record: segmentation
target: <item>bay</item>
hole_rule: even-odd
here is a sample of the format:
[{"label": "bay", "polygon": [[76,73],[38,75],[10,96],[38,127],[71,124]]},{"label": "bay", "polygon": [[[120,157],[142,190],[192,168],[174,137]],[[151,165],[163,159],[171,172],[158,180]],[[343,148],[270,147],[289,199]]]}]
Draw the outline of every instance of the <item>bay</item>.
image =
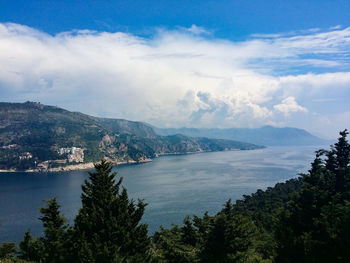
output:
[{"label": "bay", "polygon": [[[113,168],[123,179],[123,184],[127,189],[130,197],[136,200],[139,198],[148,203],[144,217],[143,222],[148,224],[150,234],[158,230],[160,225],[168,227],[173,223],[180,224],[185,216],[194,214],[201,215],[207,210],[211,216],[219,211],[224,203],[230,198],[234,200],[241,198],[243,194],[249,194],[254,192],[258,189],[264,189],[275,184],[297,176],[298,173],[307,172],[314,157],[314,151],[321,148],[328,148],[323,146],[310,146],[306,147],[270,147],[263,149],[248,151],[231,151],[181,155],[163,156],[156,159],[152,162],[138,165],[126,165]],[[87,171],[74,171],[70,172],[48,173],[0,173],[0,243],[7,241],[18,242],[22,239],[25,231],[29,229],[37,237],[42,233],[39,207],[45,205],[44,199],[56,197],[62,206],[62,211],[71,224],[80,206],[81,185],[88,176]]]}]

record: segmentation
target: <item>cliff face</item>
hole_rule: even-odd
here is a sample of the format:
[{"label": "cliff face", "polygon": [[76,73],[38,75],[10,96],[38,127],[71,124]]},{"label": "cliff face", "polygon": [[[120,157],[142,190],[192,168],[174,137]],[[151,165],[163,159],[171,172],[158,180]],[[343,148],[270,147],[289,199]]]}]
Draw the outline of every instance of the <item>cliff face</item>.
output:
[{"label": "cliff face", "polygon": [[234,141],[200,138],[193,138],[181,135],[161,136],[156,134],[152,128],[143,123],[117,119],[98,118],[76,112],[72,112],[56,107],[43,105],[38,103],[29,102],[25,103],[0,103],[0,169],[46,169],[65,166],[77,163],[86,163],[96,161],[104,157],[114,162],[139,162],[153,158],[160,154],[231,150],[236,149],[255,149],[259,146]]}]

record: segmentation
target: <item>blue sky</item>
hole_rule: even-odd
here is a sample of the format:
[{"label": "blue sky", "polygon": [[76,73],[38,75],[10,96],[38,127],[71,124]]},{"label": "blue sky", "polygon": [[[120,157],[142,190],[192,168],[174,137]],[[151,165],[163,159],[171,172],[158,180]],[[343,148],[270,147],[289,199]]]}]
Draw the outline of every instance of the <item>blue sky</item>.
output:
[{"label": "blue sky", "polygon": [[103,0],[77,0],[73,1],[63,0],[58,1],[54,0],[1,0],[0,22],[13,22],[26,25],[48,33],[53,34],[74,29],[86,29],[111,32],[120,31],[148,35],[156,27],[165,27],[171,29],[181,26],[189,27],[193,24],[206,28],[215,32],[215,36],[232,40],[243,39],[254,33],[269,34],[316,28],[326,28],[338,25],[350,25],[350,19],[349,13],[350,7],[350,1],[346,0],[267,0],[239,0],[187,1],[181,0],[173,1],[137,0],[133,1]]},{"label": "blue sky", "polygon": [[325,137],[334,138],[340,129],[350,128],[350,1],[181,1],[8,1],[0,0],[0,92],[3,101],[19,101],[32,100],[94,115],[145,121],[161,127],[258,127],[264,125],[287,126],[303,128]]}]

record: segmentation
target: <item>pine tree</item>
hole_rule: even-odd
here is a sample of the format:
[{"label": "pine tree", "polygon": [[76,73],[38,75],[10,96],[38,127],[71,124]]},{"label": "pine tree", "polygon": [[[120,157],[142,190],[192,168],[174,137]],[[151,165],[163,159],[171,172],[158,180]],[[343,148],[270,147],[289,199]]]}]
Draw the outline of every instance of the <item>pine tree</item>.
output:
[{"label": "pine tree", "polygon": [[43,224],[44,230],[44,237],[40,238],[43,248],[42,254],[43,262],[58,263],[62,262],[67,262],[68,252],[68,236],[67,231],[68,227],[66,224],[67,219],[61,215],[60,206],[57,202],[56,198],[46,200],[47,203],[46,207],[39,208],[42,215],[40,218]]},{"label": "pine tree", "polygon": [[251,257],[255,255],[254,246],[255,237],[258,236],[256,227],[248,218],[241,215],[237,215],[224,213],[220,213],[215,216],[207,236],[203,245],[201,255],[200,253],[201,262],[225,263],[226,262],[252,262]]},{"label": "pine tree", "polygon": [[140,224],[146,204],[139,199],[137,205],[133,200],[129,200],[127,191],[124,187],[120,192],[120,187],[122,182],[122,178],[115,182],[116,173],[112,172],[112,165],[103,159],[101,162],[95,165],[95,172],[89,172],[89,180],[86,180],[82,188],[82,207],[75,219],[74,232],[74,238],[75,250],[78,252],[76,256],[79,262],[147,262],[149,258],[150,240],[147,235],[147,224]]},{"label": "pine tree", "polygon": [[188,216],[186,216],[181,227],[175,224],[172,225],[172,228],[168,229],[161,226],[160,231],[155,233],[153,237],[153,244],[155,245],[156,253],[156,258],[159,262],[178,263],[194,263],[199,262],[198,254],[200,245],[199,242],[199,234],[197,229],[193,225],[191,218]]},{"label": "pine tree", "polygon": [[182,235],[182,239],[183,243],[194,247],[199,243],[199,239],[197,231],[194,227],[192,222],[189,216],[186,216],[184,220],[183,221],[183,225],[181,228]]},{"label": "pine tree", "polygon": [[41,215],[40,220],[42,221],[44,229],[44,236],[38,239],[34,239],[28,230],[25,234],[24,239],[20,244],[20,257],[26,260],[47,263],[63,263],[69,261],[70,256],[69,255],[69,240],[68,227],[66,224],[66,218],[61,215],[60,206],[55,198],[46,201],[46,206],[40,208]]},{"label": "pine tree", "polygon": [[296,195],[290,203],[288,208],[281,213],[280,223],[276,232],[276,237],[278,245],[276,262],[350,262],[348,248],[350,244],[350,188],[349,182],[350,177],[349,162],[350,148],[346,139],[347,131],[340,132],[339,140],[330,151],[321,150],[316,152],[316,157],[308,174],[303,175],[304,183],[300,192]]},{"label": "pine tree", "polygon": [[[15,244],[11,242],[6,242],[2,244],[0,244],[0,259],[5,258],[11,258],[16,254],[17,250],[17,248]],[[1,259],[0,261],[1,263]]]},{"label": "pine tree", "polygon": [[24,236],[24,240],[20,242],[19,247],[20,248],[19,255],[20,258],[26,260],[30,261],[39,262],[41,258],[42,252],[42,247],[40,242],[32,237],[29,231],[27,231]]}]

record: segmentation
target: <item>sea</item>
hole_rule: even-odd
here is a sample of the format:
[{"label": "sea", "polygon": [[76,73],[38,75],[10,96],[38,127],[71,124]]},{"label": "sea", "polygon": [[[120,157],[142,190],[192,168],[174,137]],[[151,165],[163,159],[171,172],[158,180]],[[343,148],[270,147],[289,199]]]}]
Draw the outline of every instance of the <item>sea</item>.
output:
[{"label": "sea", "polygon": [[[130,198],[136,200],[141,199],[148,204],[141,223],[147,223],[150,235],[159,230],[159,226],[169,227],[174,223],[180,225],[186,215],[193,215],[202,216],[204,212],[208,211],[210,215],[216,214],[228,199],[236,200],[259,189],[265,189],[276,184],[298,176],[298,174],[307,172],[315,156],[314,151],[328,146],[305,146],[289,147],[268,147],[263,149],[244,151],[234,151],[214,152],[180,155],[162,156],[149,163],[130,165],[123,165],[113,168],[117,173],[117,177],[123,177],[123,185],[127,190]],[[25,231],[30,230],[35,237],[42,235],[42,225],[40,219],[39,208],[45,205],[44,200],[56,197],[61,206],[61,210],[71,226],[74,222],[74,218],[81,206],[81,186],[88,177],[88,171],[69,171],[71,172],[39,173],[0,173],[0,242],[12,242],[19,243],[23,238]]]}]

